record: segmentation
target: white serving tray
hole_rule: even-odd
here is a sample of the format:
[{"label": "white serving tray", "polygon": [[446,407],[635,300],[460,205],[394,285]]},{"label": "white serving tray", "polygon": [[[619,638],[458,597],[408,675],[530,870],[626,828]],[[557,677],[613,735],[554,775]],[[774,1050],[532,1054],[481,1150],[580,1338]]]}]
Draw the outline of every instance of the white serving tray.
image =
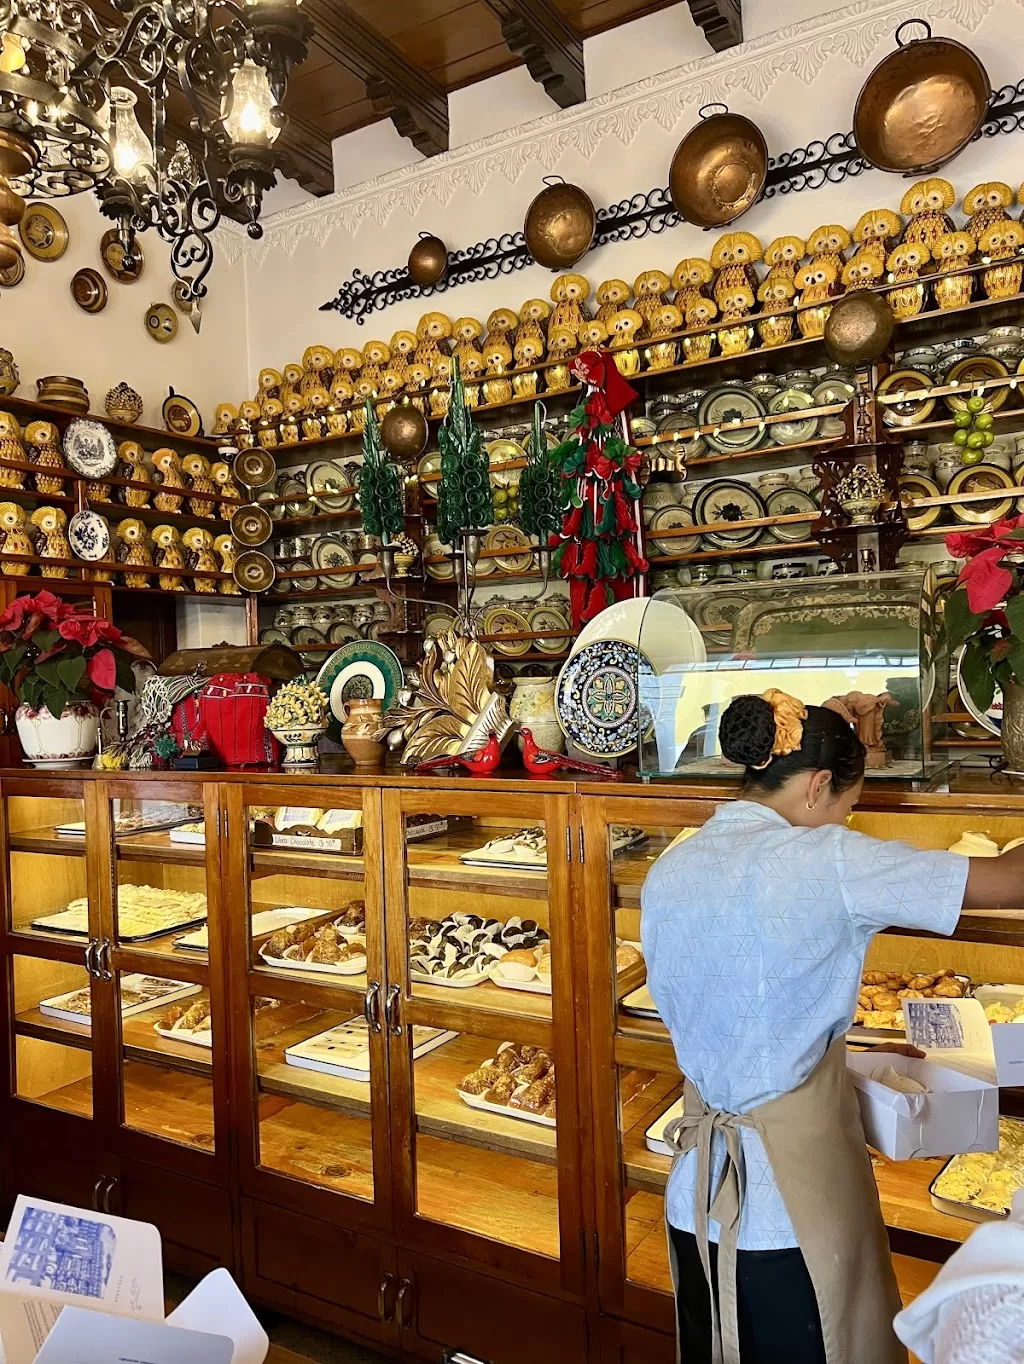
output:
[{"label": "white serving tray", "polygon": [[201,833],[174,828],[172,828],[169,834],[169,839],[173,843],[201,846],[205,847],[206,840],[205,833]]},{"label": "white serving tray", "polygon": [[[133,974],[121,977],[121,987],[138,988],[145,980],[158,980],[165,990],[146,1001],[122,1008],[122,1019],[144,1013],[201,992],[201,985],[167,980],[141,974]],[[63,1004],[81,991],[73,990],[40,1002],[38,1007],[42,1014],[74,1023],[91,1029],[91,1015],[85,1015],[62,1008]]]},{"label": "white serving tray", "polygon": [[[284,1053],[286,1063],[301,1068],[368,1083],[370,1079],[369,1033],[365,1019],[357,1017],[287,1048]],[[415,1025],[412,1030],[413,1036],[413,1060],[417,1059],[435,1050],[456,1037],[456,1033]]]},{"label": "white serving tray", "polygon": [[[251,936],[255,937],[273,933],[296,923],[322,915],[326,911],[303,907],[284,907],[271,910],[259,911],[251,917]],[[208,925],[174,940],[174,947],[186,950],[207,951],[209,946]],[[353,935],[345,930],[338,930],[348,936]]]},{"label": "white serving tray", "polygon": [[[353,976],[365,973],[367,966],[367,957],[356,958],[349,962],[339,964],[304,962],[275,957],[267,953],[266,944],[260,947],[259,955],[267,965],[287,971],[305,971],[336,976]],[[362,935],[354,934],[348,940],[366,942]]]},{"label": "white serving tray", "polygon": [[[557,1126],[557,1120],[523,1110],[489,1102],[481,1095],[472,1095],[456,1089],[462,1101],[472,1108],[530,1122],[553,1129]],[[496,1058],[492,1058],[481,1063],[479,1070],[492,1064]],[[513,1092],[516,1093],[529,1087],[529,1082],[524,1082]]]},{"label": "white serving tray", "polygon": [[193,1031],[185,1030],[177,1030],[173,1027],[166,1028],[160,1024],[154,1024],[154,1031],[163,1037],[173,1041],[200,1046],[212,1050],[213,1042],[213,1034],[211,1029]]},{"label": "white serving tray", "polygon": [[658,1116],[647,1129],[645,1136],[647,1148],[654,1153],[671,1157],[676,1154],[663,1139],[662,1135],[667,1124],[675,1118],[682,1116],[684,1103],[681,1096],[676,1102]]},{"label": "white serving tray", "polygon": [[660,1015],[654,1002],[648,986],[644,984],[625,996],[620,1002],[620,1006],[624,1013],[640,1018],[660,1021]]},{"label": "white serving tray", "polygon": [[512,980],[500,975],[497,970],[500,966],[500,961],[495,963],[490,974],[491,981],[500,988],[521,991],[536,994],[551,996],[552,990],[550,976],[546,984],[538,978],[528,981]]},{"label": "white serving tray", "polygon": [[410,979],[416,982],[445,988],[460,989],[470,989],[487,982],[490,978],[489,971],[484,973],[477,973],[467,978],[461,979],[442,978],[427,976],[410,968]]}]

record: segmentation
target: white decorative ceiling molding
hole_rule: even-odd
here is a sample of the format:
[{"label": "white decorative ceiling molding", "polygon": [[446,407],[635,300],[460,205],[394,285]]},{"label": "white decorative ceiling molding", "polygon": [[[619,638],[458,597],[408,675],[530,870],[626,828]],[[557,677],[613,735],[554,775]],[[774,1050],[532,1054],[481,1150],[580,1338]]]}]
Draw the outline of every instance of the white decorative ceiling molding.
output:
[{"label": "white decorative ceiling molding", "polygon": [[[908,17],[906,0],[862,0],[856,4],[776,31],[715,56],[701,58],[517,128],[466,145],[275,216],[267,222],[263,239],[253,244],[240,234],[225,238],[220,249],[230,261],[244,254],[260,266],[275,253],[291,255],[304,243],[321,248],[336,231],[351,237],[368,221],[383,227],[397,210],[415,219],[432,200],[443,208],[462,187],[479,196],[497,176],[513,185],[525,171],[550,173],[568,153],[588,159],[611,137],[627,148],[644,128],[656,123],[667,134],[686,122],[704,105],[715,101],[761,105],[778,80],[789,75],[809,85],[832,63],[842,60],[863,71],[893,48],[895,28],[907,17],[928,19],[940,34],[944,23],[970,34],[994,7],[1024,8],[1024,0],[922,0]],[[821,136],[821,129],[807,130],[807,136]]]}]

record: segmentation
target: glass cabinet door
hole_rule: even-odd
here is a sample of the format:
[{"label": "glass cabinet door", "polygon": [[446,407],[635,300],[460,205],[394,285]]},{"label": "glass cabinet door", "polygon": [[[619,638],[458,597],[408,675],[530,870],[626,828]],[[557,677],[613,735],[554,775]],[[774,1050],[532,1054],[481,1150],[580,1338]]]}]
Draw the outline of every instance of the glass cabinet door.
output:
[{"label": "glass cabinet door", "polygon": [[87,967],[94,962],[100,934],[98,904],[90,893],[92,868],[86,853],[86,784],[58,778],[4,782],[2,789],[5,911],[3,926],[7,1002],[13,1044],[11,1050],[10,1093],[17,1098],[84,1118],[94,1117],[93,1036],[94,981]]},{"label": "glass cabinet door", "polygon": [[153,778],[97,783],[96,841],[110,852],[111,877],[100,879],[105,934],[100,959],[101,986],[111,994],[116,1054],[116,1122],[121,1148],[153,1158],[152,1140],[162,1142],[159,1159],[178,1169],[208,1173],[211,1156],[227,1161],[227,1019],[224,998],[224,909],[219,896],[218,786],[214,783],[163,781]]},{"label": "glass cabinet door", "polygon": [[437,1247],[439,1229],[453,1252],[479,1256],[482,1237],[489,1261],[522,1269],[524,1255],[544,1258],[550,1283],[576,1289],[581,1272],[574,1045],[572,944],[568,931],[568,803],[563,797],[421,790],[383,793],[389,984],[385,1011],[391,1062],[392,1114],[402,1230]]},{"label": "glass cabinet door", "polygon": [[241,968],[234,971],[237,1071],[246,1084],[239,1096],[243,1177],[250,1190],[322,1216],[378,1225],[389,1216],[389,1171],[386,1069],[382,996],[384,940],[381,883],[379,794],[374,790],[254,785],[228,787],[227,872],[231,902],[241,910],[233,916],[232,952]]},{"label": "glass cabinet door", "polygon": [[672,1157],[660,1136],[667,1122],[681,1110],[683,1082],[668,1035],[646,985],[646,968],[641,947],[641,891],[647,873],[658,856],[711,816],[714,802],[620,799],[584,795],[581,800],[585,838],[584,897],[587,908],[591,1061],[598,1130],[596,1187],[603,1192],[596,1202],[597,1227],[602,1247],[599,1274],[602,1306],[671,1332],[674,1326],[663,1200]]}]

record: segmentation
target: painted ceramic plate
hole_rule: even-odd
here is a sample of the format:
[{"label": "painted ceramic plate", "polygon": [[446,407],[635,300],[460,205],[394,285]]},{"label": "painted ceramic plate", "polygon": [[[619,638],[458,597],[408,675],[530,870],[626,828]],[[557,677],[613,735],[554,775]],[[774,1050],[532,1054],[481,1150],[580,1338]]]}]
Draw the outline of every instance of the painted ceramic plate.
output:
[{"label": "painted ceramic plate", "polygon": [[833,376],[828,376],[815,387],[812,395],[815,406],[832,406],[845,405],[855,396],[856,389],[847,380]]},{"label": "painted ceramic plate", "polygon": [[106,427],[90,419],[77,419],[70,424],[65,434],[63,444],[64,455],[71,469],[83,477],[91,479],[100,479],[112,475],[118,467],[119,461],[116,442]]},{"label": "painted ceramic plate", "polygon": [[765,417],[765,408],[758,398],[741,385],[720,385],[709,391],[698,408],[698,425],[715,427],[704,438],[708,446],[720,453],[751,449],[761,442],[764,432],[761,426],[732,426],[735,422],[759,419]]},{"label": "painted ceramic plate", "polygon": [[[531,629],[528,619],[518,611],[509,607],[499,607],[486,612],[483,621],[483,635],[511,635],[529,633]],[[493,646],[495,650],[512,657],[517,657],[530,651],[533,642],[528,640],[510,640],[506,642],[494,639]]]},{"label": "painted ceramic plate", "polygon": [[65,219],[57,209],[46,203],[36,203],[28,205],[19,225],[19,235],[24,246],[31,256],[40,261],[53,261],[62,257],[68,247],[69,235]]},{"label": "painted ceramic plate", "polygon": [[75,303],[85,312],[95,314],[101,312],[106,306],[108,299],[108,292],[106,282],[98,271],[89,266],[76,272],[71,281],[70,290]]},{"label": "painted ceramic plate", "polygon": [[[947,495],[996,491],[1017,486],[1011,475],[997,466],[981,463],[960,470],[951,481],[946,490]],[[956,518],[962,522],[985,525],[993,523],[1010,512],[1014,499],[1008,497],[997,501],[952,503],[951,509]]]},{"label": "painted ceramic plate", "polygon": [[326,512],[342,512],[350,510],[355,500],[355,493],[345,472],[340,465],[330,461],[322,461],[310,466],[306,476],[306,491],[310,494],[314,504]]},{"label": "painted ceramic plate", "polygon": [[246,505],[236,509],[231,517],[230,523],[231,533],[237,542],[246,547],[257,547],[265,543],[272,536],[273,522],[268,510],[258,505]]},{"label": "painted ceramic plate", "polygon": [[657,532],[686,528],[694,526],[694,516],[690,509],[677,505],[667,505],[656,511],[651,519],[648,538],[650,546],[654,548],[658,554],[676,556],[697,551],[700,544],[700,535],[673,537],[662,539],[657,538]]},{"label": "painted ceramic plate", "polygon": [[[425,474],[439,474],[441,467],[441,455],[439,451],[432,451],[423,456],[419,461],[417,467],[417,473],[421,476]],[[420,487],[424,495],[434,500],[438,498],[438,482],[434,481],[420,482]]]},{"label": "painted ceramic plate", "polygon": [[493,556],[497,568],[506,573],[515,574],[527,573],[532,569],[533,559],[530,540],[522,530],[513,525],[500,525],[492,528],[485,537],[483,548],[489,550],[526,550],[522,553],[513,553]]},{"label": "painted ceramic plate", "polygon": [[500,466],[513,461],[526,461],[527,453],[523,446],[513,440],[501,438],[493,441],[485,446],[490,466],[490,480],[493,486],[506,488],[514,484],[518,484],[521,470],[517,468],[503,473]]},{"label": "painted ceramic plate", "polygon": [[705,641],[719,647],[728,647],[732,641],[732,628],[736,617],[748,603],[748,599],[737,593],[732,592],[718,596],[707,593],[702,593],[694,605],[693,619],[701,631]]},{"label": "painted ceramic plate", "polygon": [[[312,551],[313,566],[320,569],[352,568],[354,564],[353,556],[346,546],[337,538],[330,536],[323,536],[314,543]],[[355,571],[323,573],[321,580],[326,586],[336,588],[346,588],[354,585],[357,579]]]},{"label": "painted ceramic plate", "polygon": [[290,647],[290,639],[287,633],[281,629],[273,628],[269,628],[259,633],[259,642],[262,644],[282,644]]},{"label": "painted ceramic plate", "polygon": [[878,396],[893,396],[897,401],[882,404],[883,424],[890,426],[914,426],[929,420],[935,406],[935,399],[926,395],[933,386],[932,378],[922,371],[907,369],[891,371],[881,382],[876,391]]},{"label": "painted ceramic plate", "polygon": [[911,531],[918,531],[931,527],[940,517],[943,509],[939,506],[927,507],[916,513],[913,509],[913,503],[918,499],[929,499],[942,496],[941,489],[932,479],[922,475],[906,474],[899,477],[900,497],[907,525]]},{"label": "painted ceramic plate", "polygon": [[[1010,373],[1008,366],[1000,360],[990,355],[974,355],[957,361],[949,370],[945,378],[946,385],[956,383],[964,387],[963,394],[949,394],[944,399],[946,406],[954,413],[965,410],[967,400],[971,395],[971,385],[986,380],[1005,377]],[[1011,389],[1007,386],[981,390],[985,400],[985,411],[994,412],[1003,406],[1009,398]]]},{"label": "painted ceramic plate", "polygon": [[232,469],[236,480],[254,489],[264,487],[273,480],[277,471],[275,461],[269,453],[261,449],[248,449],[240,452],[234,459]]},{"label": "painted ceramic plate", "polygon": [[166,344],[174,339],[178,331],[178,315],[169,304],[161,303],[151,304],[145,314],[144,323],[148,335],[160,344]]},{"label": "painted ceramic plate", "polygon": [[279,506],[283,508],[283,513],[290,517],[300,517],[307,513],[309,507],[306,495],[307,490],[304,481],[294,477],[284,477],[279,480],[277,487],[277,495],[279,499],[299,499],[280,502]]},{"label": "painted ceramic plate", "polygon": [[[706,485],[694,502],[694,521],[699,526],[734,521],[739,522],[766,517],[765,504],[758,493],[746,483],[738,480],[717,480]],[[730,549],[748,548],[758,543],[765,533],[763,527],[746,527],[733,531],[704,532],[704,537],[707,543],[717,548]]]},{"label": "painted ceramic plate", "polygon": [[450,547],[445,546],[435,531],[427,536],[423,546],[424,567],[428,576],[437,580],[451,580],[454,576],[454,564],[451,558],[446,558],[442,561],[431,563],[430,558],[450,553]]},{"label": "painted ceramic plate", "polygon": [[352,699],[374,697],[382,699],[385,712],[394,705],[404,680],[402,665],[394,651],[377,641],[355,640],[342,646],[328,658],[317,675],[317,684],[327,697],[332,718],[327,731],[334,742],[340,742],[341,730],[346,716],[345,705]]},{"label": "painted ceramic plate", "polygon": [[[527,617],[530,632],[571,630],[571,625],[559,612],[548,606],[538,606],[529,612]],[[531,646],[541,653],[559,654],[567,651],[571,638],[571,634],[556,635],[551,638],[531,641]]]},{"label": "painted ceramic plate", "polygon": [[769,494],[765,500],[766,512],[768,516],[783,516],[805,512],[810,513],[805,521],[794,522],[768,527],[768,536],[783,543],[794,543],[807,540],[810,535],[811,528],[819,513],[818,506],[811,495],[796,488],[786,487],[780,488]]},{"label": "painted ceramic plate", "polygon": [[274,563],[267,555],[257,550],[247,550],[237,558],[233,571],[233,576],[236,582],[243,590],[253,593],[265,592],[274,584],[277,575]]},{"label": "painted ceramic plate", "polygon": [[128,268],[124,251],[118,238],[117,230],[112,228],[105,232],[100,243],[101,260],[104,267],[115,280],[124,283],[132,283],[138,280],[144,270],[145,262],[143,248],[137,236],[132,251],[132,264]]},{"label": "painted ceramic plate", "polygon": [[201,436],[203,432],[202,418],[197,407],[190,399],[172,391],[162,404],[162,414],[165,427],[171,433],[182,437]]},{"label": "painted ceramic plate", "polygon": [[330,627],[328,634],[329,642],[338,645],[361,638],[358,630],[352,624],[345,622],[337,622]]},{"label": "painted ceramic plate", "polygon": [[[793,420],[770,423],[767,428],[769,438],[777,444],[786,446],[803,443],[814,439],[818,430],[818,418],[800,419],[796,416]],[[798,413],[815,405],[813,397],[800,389],[790,388],[776,395],[768,404],[768,413],[773,416],[785,413]]]},{"label": "painted ceramic plate", "polygon": [[644,513],[650,518],[656,512],[666,507],[679,505],[678,499],[676,495],[676,485],[671,482],[664,481],[652,482],[647,484],[643,491],[642,506]]},{"label": "painted ceramic plate", "polygon": [[108,556],[110,545],[110,535],[109,526],[105,518],[97,512],[89,510],[83,510],[78,512],[71,518],[67,528],[68,539],[71,550],[77,557],[90,562],[103,560]]},{"label": "painted ceramic plate", "polygon": [[641,704],[640,688],[644,681],[654,677],[654,670],[646,656],[633,645],[619,640],[600,640],[580,649],[562,666],[556,686],[555,701],[557,718],[566,738],[579,749],[596,757],[609,758],[624,756],[637,746],[642,725],[645,730],[652,721]]},{"label": "painted ceramic plate", "polygon": [[322,645],[328,642],[323,632],[312,626],[301,626],[292,632],[290,642],[293,647],[297,648]]}]

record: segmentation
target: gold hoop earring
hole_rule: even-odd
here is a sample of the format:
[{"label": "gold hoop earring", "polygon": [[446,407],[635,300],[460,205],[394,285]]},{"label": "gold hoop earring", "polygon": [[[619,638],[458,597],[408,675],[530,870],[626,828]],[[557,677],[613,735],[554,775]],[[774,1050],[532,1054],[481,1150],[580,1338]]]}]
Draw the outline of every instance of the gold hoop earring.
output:
[{"label": "gold hoop earring", "polygon": [[813,811],[816,807],[816,801],[812,802],[808,801],[806,804],[806,809],[809,811]]}]

